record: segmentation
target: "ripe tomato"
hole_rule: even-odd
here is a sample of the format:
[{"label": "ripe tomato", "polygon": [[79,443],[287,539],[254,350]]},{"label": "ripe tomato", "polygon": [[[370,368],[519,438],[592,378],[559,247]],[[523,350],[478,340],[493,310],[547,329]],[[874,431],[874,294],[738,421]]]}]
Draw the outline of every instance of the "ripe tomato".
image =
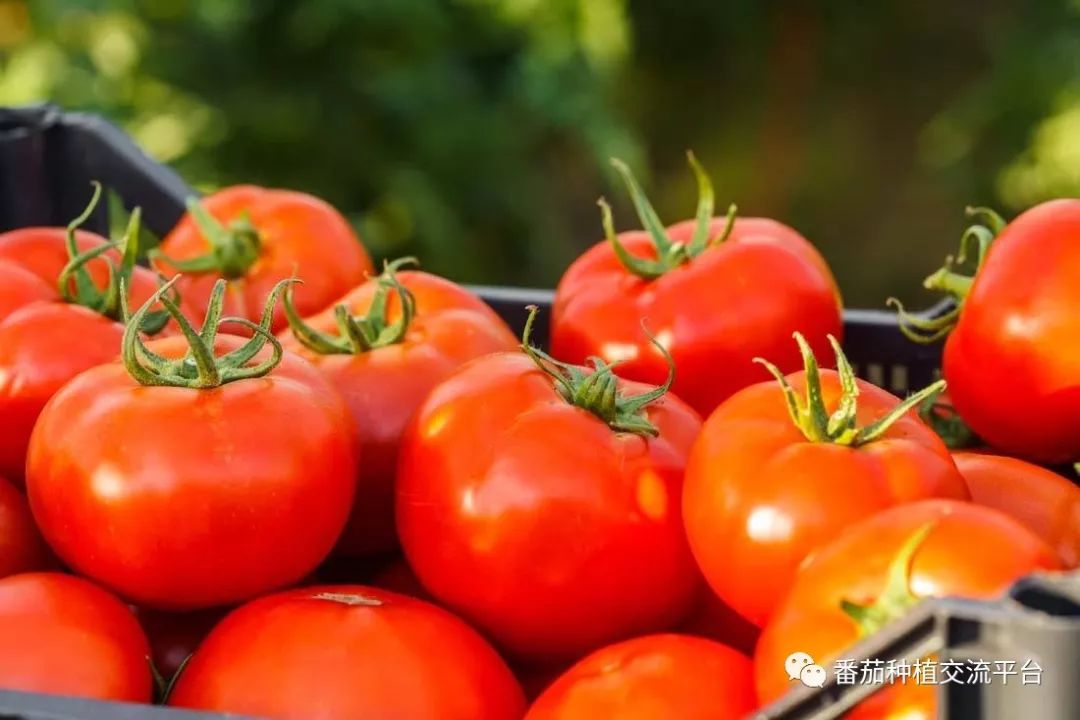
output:
[{"label": "ripe tomato", "polygon": [[0,579],[0,633],[6,650],[0,654],[0,689],[132,702],[151,702],[152,688],[148,643],[134,616],[121,601],[86,580],[58,573],[25,573]]},{"label": "ripe tomato", "polygon": [[33,519],[26,498],[9,482],[0,476],[0,578],[18,573],[42,569],[49,563],[49,557]]},{"label": "ripe tomato", "polygon": [[25,268],[7,261],[0,260],[0,323],[16,310],[28,304],[38,301],[52,300],[58,298],[58,293],[55,288]]},{"label": "ripe tomato", "polygon": [[133,606],[132,609],[146,634],[151,648],[151,656],[155,668],[162,678],[167,681],[175,675],[187,658],[193,654],[197,647],[228,611],[221,608],[182,613],[164,612]]},{"label": "ripe tomato", "polygon": [[[350,415],[343,399],[304,359],[281,352],[277,340],[270,358],[261,340],[192,334],[190,341],[177,335],[142,346],[136,329],[149,304],[134,314],[123,340],[123,362],[101,365],[78,376],[55,396],[41,415],[32,437],[27,466],[27,484],[31,507],[46,540],[69,566],[140,605],[166,610],[188,610],[235,603],[299,580],[312,571],[333,547],[347,519],[354,492],[355,463]],[[219,314],[224,281],[212,301],[211,316]]]},{"label": "ripe tomato", "polygon": [[482,637],[460,620],[429,603],[375,588],[344,585],[300,589],[261,598],[234,611],[210,633],[182,672],[170,697],[169,705],[284,720],[337,720],[341,718],[407,718],[411,720],[518,720],[526,709],[522,691],[507,666]]},{"label": "ripe tomato", "polygon": [[[1049,546],[1028,529],[999,511],[969,503],[944,500],[928,500],[889,509],[854,525],[815,554],[800,570],[795,584],[762,633],[755,654],[755,672],[759,700],[766,704],[783,695],[792,684],[784,665],[792,653],[805,653],[831,673],[845,649],[904,613],[921,598],[949,596],[991,599],[1005,590],[1013,581],[1034,571],[1059,569],[1060,563]],[[849,718],[907,719],[935,718],[932,685],[898,682],[864,702]],[[920,658],[905,658],[910,665]]]},{"label": "ripe tomato", "polygon": [[[59,227],[32,227],[12,230],[0,233],[0,260],[22,266],[45,282],[52,288],[56,288],[60,274],[72,258],[67,247],[68,229]],[[94,282],[101,288],[108,280],[108,259],[117,262],[121,259],[119,253],[112,251],[87,263],[86,267]],[[76,229],[74,235],[77,253],[84,253],[107,243],[107,239],[95,233]]]},{"label": "ripe tomato", "polygon": [[996,509],[1012,517],[1040,536],[1054,548],[1067,569],[1080,566],[1080,487],[1054,472],[1017,459],[980,453],[956,452],[953,457],[975,503]]},{"label": "ripe tomato", "polygon": [[526,353],[499,353],[471,362],[434,389],[418,410],[403,441],[397,488],[397,526],[408,562],[432,596],[481,628],[519,660],[544,662],[576,657],[613,640],[673,626],[688,609],[698,586],[698,576],[687,546],[678,502],[687,451],[701,424],[696,412],[664,390],[618,380],[605,365],[592,372],[559,363],[527,345],[534,311],[526,330]]},{"label": "ripe tomato", "polygon": [[755,708],[752,665],[747,657],[721,644],[702,638],[671,634],[640,637],[612,645],[595,652],[576,664],[543,692],[527,713],[525,720],[593,720],[599,718],[617,718],[621,720],[653,720],[657,718],[677,718],[681,720],[741,720]]},{"label": "ripe tomato", "polygon": [[947,334],[942,366],[956,410],[978,436],[1000,452],[1047,464],[1063,464],[1080,460],[1080,353],[1073,351],[1080,329],[1080,318],[1075,310],[1080,300],[1080,253],[1073,239],[1080,230],[1080,199],[1061,199],[1037,205],[1008,224],[986,210],[973,211],[989,218],[986,223],[969,229],[961,243],[966,247],[972,239],[978,244],[978,268],[973,278],[958,273],[950,257],[945,266],[926,280],[926,287],[946,292],[957,301],[957,309],[931,322],[901,313],[909,335],[929,342]]},{"label": "ripe tomato", "polygon": [[[283,339],[284,345],[311,361],[344,396],[356,421],[356,444],[361,458],[353,514],[335,551],[340,555],[355,557],[391,551],[397,547],[394,519],[394,486],[400,441],[408,421],[429,391],[467,361],[494,352],[512,350],[519,343],[504,322],[480,299],[450,281],[422,272],[393,273],[400,262],[389,265],[385,273],[354,290],[329,309],[305,322],[294,313],[289,313],[291,329]],[[359,334],[350,330],[350,324],[360,329]],[[287,309],[292,299],[286,294]]]},{"label": "ripe tomato", "polygon": [[[361,282],[375,269],[367,252],[343,216],[322,200],[300,192],[261,188],[250,184],[225,188],[200,201],[189,200],[189,211],[152,254],[154,266],[170,277],[183,273],[177,289],[196,308],[206,308],[217,278],[229,280],[224,309],[225,315],[245,317],[256,322],[270,292],[279,281],[296,276],[308,280],[296,290],[296,308],[303,317],[320,311]],[[280,308],[276,310],[271,328],[276,331],[284,327],[285,317]]]},{"label": "ripe tomato", "polygon": [[842,306],[835,282],[826,264],[811,244],[794,230],[770,219],[756,218],[712,219],[713,193],[709,180],[690,156],[701,190],[697,219],[663,228],[626,167],[616,162],[632,192],[645,231],[613,233],[608,207],[603,204],[608,239],[588,251],[570,266],[558,285],[552,317],[552,352],[555,357],[580,364],[593,355],[619,364],[616,372],[622,377],[653,384],[661,384],[667,372],[664,357],[644,340],[640,328],[644,319],[673,357],[678,370],[673,391],[705,416],[734,392],[758,380],[752,361],[757,355],[772,358],[786,373],[797,369],[800,357],[788,342],[793,331],[802,331],[816,350],[827,349],[826,335],[842,335]]},{"label": "ripe tomato", "polygon": [[[902,402],[882,389],[856,379],[837,343],[833,340],[839,371],[821,371],[803,337],[797,335],[807,370],[785,378],[775,366],[768,366],[780,382],[765,382],[746,388],[721,405],[706,422],[691,454],[686,473],[683,508],[690,545],[710,586],[724,602],[755,625],[762,626],[793,580],[801,561],[852,523],[878,511],[900,503],[932,497],[968,499],[966,488],[941,440],[911,410],[931,394],[940,390],[940,383]],[[809,400],[806,404],[794,393],[806,389]]]}]

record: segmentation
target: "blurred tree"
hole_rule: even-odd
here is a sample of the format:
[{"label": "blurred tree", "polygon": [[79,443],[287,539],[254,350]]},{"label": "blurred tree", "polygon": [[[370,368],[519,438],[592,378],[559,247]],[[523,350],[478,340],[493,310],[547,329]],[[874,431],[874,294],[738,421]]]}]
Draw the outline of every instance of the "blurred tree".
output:
[{"label": "blurred tree", "polygon": [[347,212],[377,254],[419,254],[426,268],[466,281],[551,285],[574,253],[601,237],[595,200],[603,192],[616,202],[619,228],[639,225],[606,161],[620,155],[637,167],[665,220],[691,216],[695,193],[683,152],[693,147],[714,175],[720,202],[736,201],[744,214],[769,215],[795,226],[820,246],[833,264],[849,304],[879,307],[891,293],[914,301],[920,280],[955,248],[968,203],[992,204],[1011,214],[1045,198],[1080,193],[1080,0],[995,0],[761,3],[755,0],[149,0],[0,0],[0,104],[50,99],[66,106],[100,111],[124,125],[150,151],[202,188],[243,181],[298,187],[323,196]]}]

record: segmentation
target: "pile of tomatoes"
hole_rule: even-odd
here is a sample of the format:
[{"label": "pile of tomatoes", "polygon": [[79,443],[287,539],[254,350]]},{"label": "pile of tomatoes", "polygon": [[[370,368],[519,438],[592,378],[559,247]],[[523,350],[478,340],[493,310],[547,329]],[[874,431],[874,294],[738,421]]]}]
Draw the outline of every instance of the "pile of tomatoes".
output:
[{"label": "pile of tomatoes", "polygon": [[[617,233],[608,204],[600,202],[605,238],[570,265],[555,292],[549,350],[533,345],[534,308],[520,337],[472,292],[403,258],[376,269],[360,240],[336,209],[306,194],[240,185],[190,203],[185,217],[154,249],[143,252],[137,209],[120,237],[105,238],[79,229],[97,200],[67,228],[25,228],[0,237],[0,688],[288,719],[555,720],[743,717],[795,687],[788,657],[803,652],[827,669],[855,643],[929,596],[995,597],[1023,574],[1071,570],[1080,564],[1080,488],[1041,465],[1080,461],[1080,313],[1075,312],[1080,274],[1080,201],[1049,202],[1007,224],[988,211],[964,237],[961,255],[927,281],[954,297],[952,310],[935,318],[901,313],[901,328],[919,342],[947,337],[943,380],[903,400],[857,378],[842,351],[842,302],[828,265],[805,237],[775,220],[716,214],[710,178],[690,156],[700,193],[695,218],[665,227],[626,166],[617,162],[644,229]],[[855,709],[857,718],[935,717],[930,688],[892,685]],[[949,447],[937,432],[947,382],[956,422],[986,444],[968,452]],[[959,273],[976,254],[974,277]]]}]

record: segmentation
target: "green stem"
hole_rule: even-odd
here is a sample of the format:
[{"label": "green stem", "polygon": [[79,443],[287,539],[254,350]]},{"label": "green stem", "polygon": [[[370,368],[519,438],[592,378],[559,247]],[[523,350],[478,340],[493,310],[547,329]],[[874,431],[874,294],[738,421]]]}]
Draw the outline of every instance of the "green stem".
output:
[{"label": "green stem", "polygon": [[521,348],[554,383],[556,391],[569,403],[588,411],[603,421],[614,431],[654,437],[660,433],[647,417],[644,409],[669,391],[675,376],[675,363],[668,352],[647,329],[643,328],[650,341],[663,355],[668,365],[668,376],[663,384],[639,395],[625,396],[619,392],[617,376],[613,372],[616,365],[604,363],[600,358],[590,358],[591,369],[561,362],[533,346],[530,341],[538,309],[535,305],[530,307],[522,338]]},{"label": "green stem", "polygon": [[229,280],[243,278],[259,258],[262,246],[261,236],[245,212],[227,226],[218,221],[195,197],[187,200],[188,212],[211,249],[207,254],[186,260],[174,259],[156,250],[152,252],[153,256],[166,262],[179,272],[200,274],[214,272]]},{"label": "green stem", "polygon": [[927,425],[931,427],[950,450],[957,450],[972,447],[980,443],[979,439],[951,404],[941,400],[935,395],[925,399],[919,410],[919,415]]},{"label": "green stem", "polygon": [[763,365],[779,382],[791,420],[808,441],[856,447],[875,441],[884,435],[900,418],[930,397],[939,394],[945,387],[945,380],[938,381],[901,402],[887,414],[868,426],[859,427],[857,423],[857,401],[859,390],[854,372],[836,339],[829,335],[829,341],[836,355],[838,376],[841,386],[841,396],[835,411],[831,414],[826,410],[818,364],[810,347],[801,333],[795,333],[794,337],[799,347],[804,365],[806,392],[805,401],[800,399],[788,379],[778,367],[763,358],[755,358],[755,362]]},{"label": "green stem", "polygon": [[619,260],[628,271],[646,280],[653,280],[674,269],[689,262],[714,245],[724,242],[733,230],[737,211],[734,205],[729,206],[724,230],[714,238],[709,235],[714,213],[714,192],[711,181],[692,152],[688,152],[688,161],[698,183],[699,197],[696,213],[694,233],[689,243],[674,242],[628,166],[618,159],[613,159],[612,163],[624,181],[642,225],[647,231],[654,245],[656,260],[634,257],[623,245],[615,230],[610,206],[603,198],[598,202],[605,234]]},{"label": "green stem", "polygon": [[[360,354],[379,348],[403,342],[416,312],[415,296],[399,281],[395,273],[403,266],[417,264],[416,258],[406,257],[385,264],[383,273],[377,278],[377,286],[365,316],[352,316],[347,304],[338,304],[334,310],[339,334],[335,336],[314,329],[301,318],[295,308],[291,286],[285,293],[283,304],[286,319],[296,339],[307,348],[319,354]],[[396,293],[401,305],[401,315],[394,323],[389,323],[389,301],[391,292]]]},{"label": "green stem", "polygon": [[[226,283],[222,278],[214,286],[206,315],[207,319],[201,331],[196,331],[169,295],[169,291],[181,276],[176,276],[160,287],[157,292],[130,317],[123,336],[121,357],[129,374],[142,385],[205,389],[218,387],[231,382],[265,376],[279,364],[283,356],[282,346],[270,331],[273,310],[281,293],[293,281],[285,280],[278,283],[267,298],[260,323],[256,324],[244,318],[220,318]],[[179,359],[168,359],[153,352],[143,344],[139,328],[150,307],[159,301],[168,314],[176,321],[189,345],[189,351]],[[225,323],[239,323],[251,330],[254,335],[243,346],[221,357],[215,355],[214,346],[218,329]],[[271,343],[273,350],[270,359],[253,366],[246,365],[267,343]],[[126,283],[122,281],[121,292],[126,294]]]},{"label": "green stem", "polygon": [[921,599],[911,592],[910,584],[912,563],[915,555],[936,525],[938,521],[931,521],[918,528],[903,544],[888,567],[885,588],[873,603],[861,604],[845,599],[841,601],[841,609],[858,625],[860,637],[865,637],[876,633],[886,625],[900,618]]}]

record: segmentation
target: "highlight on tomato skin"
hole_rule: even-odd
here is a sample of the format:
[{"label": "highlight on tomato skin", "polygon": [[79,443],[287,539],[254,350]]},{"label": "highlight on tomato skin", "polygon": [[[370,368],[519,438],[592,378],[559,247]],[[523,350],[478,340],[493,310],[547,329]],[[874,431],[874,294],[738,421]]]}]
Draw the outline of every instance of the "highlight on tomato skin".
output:
[{"label": "highlight on tomato skin", "polygon": [[722,644],[702,638],[675,634],[659,634],[640,637],[605,647],[579,661],[546,688],[531,706],[524,720],[591,720],[595,718],[618,718],[622,720],[653,720],[657,718],[678,718],[682,720],[741,720],[755,708],[751,661],[744,655]]},{"label": "highlight on tomato skin", "polygon": [[713,217],[713,189],[708,176],[690,153],[689,161],[698,183],[699,197],[695,218],[663,228],[629,168],[618,161],[612,161],[629,190],[643,229],[616,233],[610,209],[602,199],[602,222],[606,237],[573,262],[558,282],[552,312],[552,354],[561,360],[582,364],[594,356],[617,365],[616,372],[624,378],[659,385],[668,373],[666,359],[639,331],[644,319],[674,359],[677,371],[672,391],[705,416],[735,392],[758,381],[759,375],[751,360],[766,356],[788,373],[800,367],[800,353],[789,343],[792,332],[801,331],[817,353],[828,351],[827,336],[843,337],[842,304],[836,281],[821,254],[799,232],[773,219],[738,216],[733,205],[725,216]]},{"label": "highlight on tomato skin", "polygon": [[887,508],[925,498],[969,499],[967,488],[942,440],[916,416],[916,407],[943,388],[939,381],[903,401],[880,388],[856,378],[836,339],[832,341],[838,371],[821,369],[810,345],[798,334],[794,344],[803,355],[805,371],[785,376],[775,365],[762,360],[775,379],[748,387],[728,399],[707,419],[689,454],[682,499],[687,538],[705,579],[719,599],[750,624],[762,628],[789,589],[803,560],[851,525]]},{"label": "highlight on tomato skin", "polygon": [[280,720],[337,720],[341,718],[408,718],[412,720],[520,720],[526,708],[522,689],[506,664],[481,635],[449,612],[423,601],[368,586],[332,585],[303,588],[265,596],[233,610],[207,637],[180,674],[168,702],[172,706]]},{"label": "highlight on tomato skin", "polygon": [[148,659],[150,652],[148,641],[130,609],[119,599],[87,580],[60,573],[43,572],[17,574],[0,579],[0,634],[6,648],[18,648],[18,652],[0,652],[0,689],[60,695],[102,700],[149,703],[153,694],[153,680]]},{"label": "highlight on tomato skin", "polygon": [[[928,500],[892,507],[848,528],[809,559],[761,634],[754,656],[757,693],[763,705],[778,699],[793,685],[785,671],[785,660],[794,652],[806,653],[830,672],[849,647],[900,617],[926,597],[996,598],[1018,579],[1033,572],[1059,570],[1063,566],[1051,547],[1024,525],[993,508],[951,500]],[[934,693],[915,687],[899,685],[881,690],[849,714],[850,718],[908,717],[934,719]],[[906,658],[910,664],[921,658]]]}]

